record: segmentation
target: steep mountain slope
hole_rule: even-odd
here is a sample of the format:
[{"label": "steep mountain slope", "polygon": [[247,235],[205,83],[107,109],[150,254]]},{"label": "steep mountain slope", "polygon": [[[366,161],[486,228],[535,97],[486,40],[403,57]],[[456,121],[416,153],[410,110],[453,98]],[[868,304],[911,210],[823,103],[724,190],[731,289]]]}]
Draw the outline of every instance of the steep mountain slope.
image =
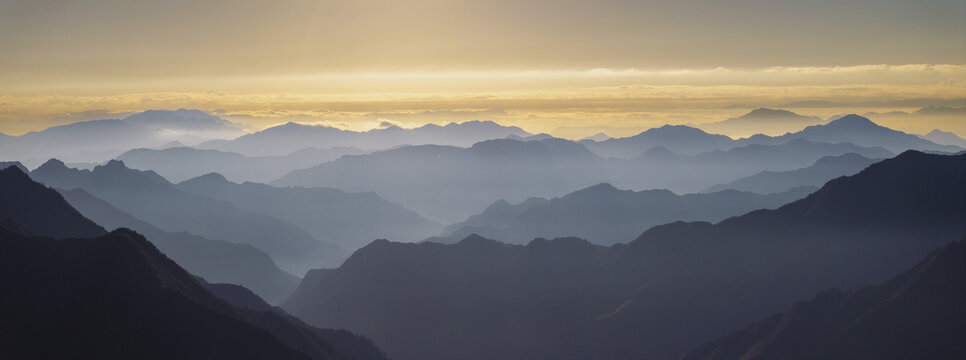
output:
[{"label": "steep mountain slope", "polygon": [[378,238],[388,238],[397,241],[416,241],[436,232],[441,228],[440,224],[431,221],[397,204],[387,201],[372,193],[351,193],[329,188],[278,188],[266,185],[253,183],[236,184],[217,174],[208,174],[178,184],[177,188],[186,192],[226,201],[244,210],[269,215],[292,223],[308,232],[317,239],[350,250],[356,249]]},{"label": "steep mountain slope", "polygon": [[339,147],[323,149],[311,148],[303,149],[286,155],[275,156],[248,157],[237,153],[180,147],[161,149],[136,149],[125,152],[116,158],[131,168],[145,170],[153,170],[172,182],[179,182],[213,172],[219,173],[234,181],[267,182],[278,178],[294,170],[312,167],[321,163],[337,159],[343,155],[363,153],[362,149],[347,147]]},{"label": "steep mountain slope", "polygon": [[727,149],[733,146],[733,140],[726,136],[706,133],[699,129],[681,125],[667,125],[657,128],[653,128],[631,137],[610,139],[598,142],[591,140],[583,140],[579,142],[599,156],[606,158],[610,157],[627,159],[639,156],[649,149],[656,147],[664,147],[675,153],[691,155],[709,151]]},{"label": "steep mountain slope", "polygon": [[344,256],[344,250],[317,240],[296,226],[273,217],[241,210],[228,203],[180,191],[162,177],[151,171],[144,172],[126,168],[122,162],[112,161],[104,165],[95,167],[92,171],[69,169],[61,162],[52,160],[31,172],[31,177],[49,186],[65,189],[81,188],[124,212],[167,231],[186,231],[209,239],[248,244],[269,254],[282,269],[295,274],[303,274],[307,269],[337,262]]},{"label": "steep mountain slope", "polygon": [[684,360],[770,359],[957,359],[966,357],[966,283],[966,239],[941,247],[911,269],[883,284],[847,291],[831,290],[820,294],[810,301],[799,303],[786,313],[772,316],[689,353]]},{"label": "steep mountain slope", "polygon": [[819,186],[836,177],[853,175],[876,161],[854,153],[849,153],[844,155],[823,157],[810,166],[796,170],[775,172],[776,171],[767,171],[733,181],[728,183],[715,185],[705,190],[706,193],[731,189],[765,194],[786,191],[791,188],[803,186]]},{"label": "steep mountain slope", "polygon": [[963,149],[955,146],[940,145],[914,135],[890,129],[876,124],[867,118],[854,114],[850,114],[823,125],[810,126],[798,132],[775,137],[760,135],[738,140],[737,144],[743,145],[752,144],[775,144],[782,143],[796,139],[804,139],[817,142],[837,143],[846,142],[865,147],[882,147],[896,153],[911,149],[926,151],[956,152]]},{"label": "steep mountain slope", "polygon": [[[8,291],[0,301],[5,336],[0,340],[0,356],[7,358],[134,358],[157,359],[185,358],[280,359],[345,359],[322,332],[273,311],[236,307],[218,298],[194,279],[191,275],[161,253],[144,238],[130,230],[122,229],[97,238],[57,240],[37,237],[26,238],[0,228],[0,272]],[[333,339],[345,343],[344,348],[351,350],[355,343],[366,341],[349,334],[340,334],[355,339]]]},{"label": "steep mountain slope", "polygon": [[856,175],[834,179],[806,198],[772,210],[759,210],[714,224],[677,222],[651,228],[631,243],[602,247],[578,239],[534,240],[526,246],[506,245],[472,236],[453,246],[435,243],[405,244],[377,241],[356,252],[338,269],[309,273],[292,296],[281,306],[314,326],[344,328],[370,337],[396,359],[480,359],[503,358],[607,359],[624,358],[671,359],[753,321],[785,309],[800,300],[831,287],[846,288],[880,282],[912,266],[935,247],[966,235],[966,155],[948,156],[911,152],[874,164]]},{"label": "steep mountain slope", "polygon": [[434,238],[429,241],[445,242],[456,242],[473,233],[489,238],[510,243],[526,243],[535,238],[578,237],[599,245],[610,245],[621,242],[626,242],[653,226],[675,221],[704,221],[717,222],[729,217],[743,214],[756,209],[774,208],[802,198],[818,188],[803,187],[782,193],[767,195],[735,191],[726,191],[707,194],[678,195],[666,190],[650,190],[640,191],[620,190],[609,184],[600,184],[553,199],[541,204],[521,204],[524,209],[504,226],[478,227],[470,226],[458,229],[445,238]]},{"label": "steep mountain slope", "polygon": [[12,219],[21,224],[32,234],[55,238],[100,236],[106,232],[103,228],[85,217],[67,203],[62,196],[42,185],[31,180],[22,170],[15,166],[10,166],[0,170],[0,205],[0,220]]},{"label": "steep mountain slope", "polygon": [[235,152],[251,156],[284,155],[303,148],[318,147],[350,146],[368,150],[386,149],[402,145],[420,145],[429,144],[463,146],[490,139],[504,138],[511,135],[525,137],[531,134],[513,126],[504,126],[488,121],[470,121],[462,123],[451,123],[444,126],[429,124],[413,129],[404,129],[394,126],[361,132],[346,130],[323,126],[314,126],[291,123],[271,128],[231,140],[217,140],[204,143],[198,146],[201,148]]},{"label": "steep mountain slope", "polygon": [[297,286],[299,279],[279,269],[269,255],[247,244],[240,244],[217,240],[211,240],[185,232],[167,232],[127,214],[81,189],[58,190],[69,203],[86,217],[109,229],[128,228],[145,235],[157,248],[192,274],[198,275],[211,282],[239,284],[251,289],[269,301],[275,303],[291,293]]}]

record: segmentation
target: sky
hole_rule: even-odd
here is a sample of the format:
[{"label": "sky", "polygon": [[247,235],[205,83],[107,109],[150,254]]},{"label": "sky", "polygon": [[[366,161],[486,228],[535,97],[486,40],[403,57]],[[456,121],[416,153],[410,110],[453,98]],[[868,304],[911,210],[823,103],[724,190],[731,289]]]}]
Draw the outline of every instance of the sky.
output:
[{"label": "sky", "polygon": [[[759,107],[781,108],[825,118],[844,113],[912,112],[927,106],[966,107],[966,0],[728,1],[572,0],[280,0],[274,1],[0,0],[0,132],[16,135],[74,121],[116,117],[149,109],[195,108],[211,112],[256,130],[291,120],[361,130],[389,122],[404,126],[472,120],[493,120],[529,130],[576,137],[602,131],[617,137],[662,124],[702,124],[737,116]],[[883,116],[875,120],[912,133],[938,128],[966,135],[966,112],[944,116]]]}]

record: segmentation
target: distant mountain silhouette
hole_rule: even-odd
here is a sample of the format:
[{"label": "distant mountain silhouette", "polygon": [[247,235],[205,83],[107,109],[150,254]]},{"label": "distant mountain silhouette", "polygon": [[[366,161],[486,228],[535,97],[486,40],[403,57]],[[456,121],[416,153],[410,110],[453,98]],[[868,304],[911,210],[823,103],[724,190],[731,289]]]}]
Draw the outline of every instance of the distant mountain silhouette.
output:
[{"label": "distant mountain silhouette", "polygon": [[824,120],[815,116],[804,116],[785,110],[778,109],[758,108],[744,115],[718,122],[698,125],[701,129],[714,133],[720,133],[745,136],[755,134],[761,134],[780,135],[789,132],[799,131],[808,126],[822,124]]},{"label": "distant mountain silhouette", "polygon": [[602,132],[586,137],[580,140],[588,140],[598,142],[600,142],[612,139],[612,137]]},{"label": "distant mountain silhouette", "polygon": [[121,161],[111,161],[90,171],[67,168],[61,161],[52,160],[31,172],[30,177],[47,185],[68,190],[80,188],[130,215],[170,232],[185,231],[210,239],[248,244],[271,255],[280,268],[294,274],[302,274],[310,268],[331,265],[340,261],[344,255],[344,249],[319,241],[295,225],[273,217],[241,210],[229,203],[181,191],[154,172],[129,169]]},{"label": "distant mountain silhouette", "polygon": [[401,145],[422,145],[427,144],[465,146],[484,140],[502,138],[512,135],[523,137],[532,135],[515,126],[504,126],[488,121],[469,121],[461,123],[451,123],[444,126],[429,124],[413,129],[404,129],[394,126],[361,132],[340,129],[324,126],[314,126],[289,123],[242,136],[232,140],[217,140],[204,143],[198,146],[201,148],[235,152],[250,156],[284,155],[303,148],[343,146],[349,146],[369,150],[387,149]]},{"label": "distant mountain silhouette", "polygon": [[356,156],[348,156],[307,169],[294,171],[271,183],[276,186],[331,187],[351,192],[373,192],[437,221],[452,222],[462,220],[500,198],[516,202],[532,196],[551,197],[604,181],[607,173],[602,160],[578,143],[553,138],[536,141],[520,141],[508,139],[487,140],[466,148],[433,145],[411,146]]},{"label": "distant mountain silhouette", "polygon": [[812,165],[801,169],[781,172],[767,171],[726,183],[713,186],[703,192],[708,193],[731,189],[765,194],[786,191],[792,188],[803,186],[819,186],[832,179],[841,176],[853,175],[876,161],[853,152],[838,156],[829,156],[821,158]]},{"label": "distant mountain silhouette", "polygon": [[360,148],[340,147],[324,149],[311,148],[303,149],[281,156],[248,157],[237,153],[181,147],[160,149],[138,149],[127,151],[116,158],[132,168],[155,171],[170,181],[179,182],[213,172],[219,173],[234,181],[267,182],[278,178],[294,170],[312,167],[325,162],[337,159],[343,155],[364,153]]},{"label": "distant mountain silhouette", "polygon": [[71,206],[59,193],[31,180],[28,175],[16,166],[9,166],[0,170],[0,220],[13,220],[23,228],[19,233],[28,232],[35,235],[57,238],[78,237],[92,237],[102,235],[106,233],[105,229],[85,217]]},{"label": "distant mountain silhouette", "polygon": [[385,200],[372,193],[351,193],[329,188],[280,188],[250,182],[241,184],[230,182],[218,173],[205,175],[180,183],[175,187],[186,192],[228,202],[243,210],[269,215],[289,222],[305,230],[315,238],[352,251],[378,238],[390,238],[397,241],[417,241],[439,231],[442,225],[424,218],[418,214],[399,205]]},{"label": "distant mountain silhouette", "polygon": [[343,328],[370,337],[396,359],[490,359],[497,358],[614,359],[627,358],[672,359],[754,321],[788,308],[795,302],[830,288],[850,288],[883,281],[910,267],[939,245],[961,238],[966,231],[966,155],[947,156],[910,151],[872,165],[855,175],[834,179],[809,196],[774,210],[758,210],[714,224],[677,222],[651,228],[632,242],[604,248],[579,239],[534,240],[525,246],[504,244],[473,235],[454,245],[433,243],[407,244],[376,241],[354,253],[339,269],[309,272],[294,294],[282,303],[282,307],[315,326]]},{"label": "distant mountain silhouette", "polygon": [[713,185],[732,181],[764,171],[789,171],[812,165],[822,157],[856,153],[869,158],[888,158],[895,155],[882,148],[865,148],[846,143],[831,144],[814,142],[802,139],[798,139],[775,145],[750,145],[723,151],[718,150],[690,156],[671,153],[664,148],[654,148],[627,164],[612,167],[616,186],[628,188],[667,188],[677,192],[696,192],[704,190]]},{"label": "distant mountain silhouette", "polygon": [[664,147],[675,153],[691,155],[704,152],[730,148],[733,142],[731,138],[723,135],[709,134],[699,129],[681,125],[666,125],[658,128],[653,128],[631,137],[621,138],[614,138],[602,141],[585,140],[579,141],[590,150],[600,156],[606,158],[610,157],[627,159],[639,156],[649,149],[656,147]]},{"label": "distant mountain silhouette", "polygon": [[827,124],[810,126],[798,132],[775,137],[757,135],[738,140],[737,144],[743,145],[752,144],[777,144],[796,139],[805,139],[810,141],[834,143],[846,142],[865,147],[881,147],[896,153],[911,149],[925,151],[934,151],[955,152],[963,149],[955,146],[940,145],[914,135],[890,129],[876,124],[867,118],[852,113]]},{"label": "distant mountain silhouette", "polygon": [[930,132],[924,135],[920,135],[920,137],[938,144],[947,145],[957,146],[961,148],[966,148],[966,140],[953,133],[949,132],[945,132],[937,129],[935,129]]},{"label": "distant mountain silhouette", "polygon": [[849,291],[829,290],[807,302],[799,303],[786,313],[772,316],[689,353],[683,360],[770,359],[966,359],[966,294],[966,239],[942,246],[911,269],[882,284]]},{"label": "distant mountain silhouette", "polygon": [[0,273],[3,277],[5,292],[0,304],[4,336],[0,340],[0,358],[127,358],[150,359],[188,358],[277,359],[343,359],[336,348],[317,331],[300,325],[276,313],[236,307],[220,299],[200,284],[187,272],[161,253],[144,238],[131,230],[123,229],[95,238],[58,240],[36,237],[28,238],[0,229]]},{"label": "distant mountain silhouette", "polygon": [[291,293],[297,286],[299,278],[280,270],[269,255],[249,245],[217,240],[211,240],[185,232],[167,232],[134,217],[91,195],[82,189],[58,190],[69,203],[86,217],[109,229],[128,228],[143,234],[162,252],[190,272],[212,282],[240,284],[254,291],[274,303]]},{"label": "distant mountain silhouette", "polygon": [[785,171],[809,166],[822,157],[853,152],[872,158],[886,158],[894,155],[883,148],[865,148],[845,143],[839,144],[816,143],[800,139],[777,145],[754,145],[723,151],[715,151],[692,155],[675,154],[662,147],[652,148],[640,157],[629,160],[600,158],[579,143],[561,139],[548,139],[537,141],[522,141],[500,139],[480,142],[469,148],[437,146],[412,146],[358,156],[347,156],[312,168],[294,171],[271,183],[277,186],[330,187],[352,192],[370,191],[435,220],[452,223],[460,221],[488,206],[496,199],[519,202],[531,197],[555,197],[604,182],[626,189],[646,189],[663,188],[679,193],[697,192],[719,183],[723,183],[764,171]]},{"label": "distant mountain silhouette", "polygon": [[[584,189],[537,204],[532,200],[519,204],[522,209],[517,210],[504,201],[496,203],[475,218],[471,217],[468,221],[471,225],[463,225],[444,237],[428,239],[435,242],[454,243],[473,233],[489,238],[511,243],[526,243],[535,238],[579,237],[601,245],[609,245],[629,241],[650,227],[674,221],[706,221],[715,222],[762,208],[774,208],[804,197],[818,187],[803,187],[782,193],[766,195],[731,190],[707,194],[678,195],[666,190],[650,190],[640,191],[620,190],[606,183]],[[481,218],[496,217],[497,212],[505,214],[517,214],[503,225],[497,224],[481,227]]]},{"label": "distant mountain silhouette", "polygon": [[182,109],[174,111],[166,111],[154,110],[132,115],[124,119],[114,119],[87,121],[53,127],[40,131],[9,138],[0,143],[0,152],[9,158],[18,159],[33,168],[49,158],[58,158],[73,162],[104,162],[132,148],[153,148],[175,140],[193,144],[209,139],[230,138],[243,134],[243,130],[231,123],[200,111]]}]

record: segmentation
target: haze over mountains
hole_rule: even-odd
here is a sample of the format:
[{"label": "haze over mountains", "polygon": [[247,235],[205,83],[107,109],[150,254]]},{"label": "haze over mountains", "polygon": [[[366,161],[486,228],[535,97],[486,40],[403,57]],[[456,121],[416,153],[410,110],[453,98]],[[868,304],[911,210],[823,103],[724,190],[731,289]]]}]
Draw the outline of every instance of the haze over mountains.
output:
[{"label": "haze over mountains", "polygon": [[386,149],[402,145],[422,145],[426,144],[460,146],[467,146],[480,141],[497,138],[502,138],[513,135],[523,137],[532,135],[516,127],[507,127],[488,121],[469,121],[461,123],[451,123],[444,126],[429,124],[413,129],[404,129],[397,126],[392,126],[361,132],[346,130],[323,126],[314,126],[289,123],[229,140],[214,140],[199,145],[200,148],[235,152],[250,156],[284,155],[304,148],[346,146],[358,147],[367,150]]},{"label": "haze over mountains", "polygon": [[[78,124],[25,138],[64,142],[33,155],[57,152],[74,159],[91,159],[88,171],[54,159],[24,167],[17,152],[0,163],[0,246],[6,263],[0,266],[19,292],[3,296],[10,320],[2,329],[26,328],[0,355],[18,359],[47,336],[58,337],[43,354],[63,358],[72,346],[93,357],[387,359],[560,359],[795,358],[875,358],[888,348],[904,354],[960,354],[966,320],[956,312],[963,297],[956,285],[959,245],[942,246],[966,236],[966,157],[947,132],[919,136],[891,130],[854,114],[828,121],[765,108],[717,124],[726,127],[767,125],[797,127],[792,132],[735,139],[680,125],[658,127],[624,139],[599,136],[574,142],[482,120],[405,129],[390,125],[364,132],[291,123],[242,136],[198,143],[233,124],[198,111],[147,112],[119,120]],[[62,330],[27,324],[30,318],[66,324]],[[937,329],[893,325],[896,321],[940,324]],[[124,140],[96,139],[101,125],[105,134],[129,134]],[[23,137],[0,137],[0,147],[13,141],[26,150]],[[176,134],[179,141],[157,144],[158,134]]]},{"label": "haze over mountains", "polygon": [[532,198],[515,206],[502,200],[495,203],[479,214],[471,217],[466,221],[448,226],[442,237],[432,238],[428,241],[455,243],[472,234],[509,243],[524,244],[536,238],[577,237],[588,240],[595,244],[610,245],[628,241],[653,226],[675,221],[708,221],[715,222],[754,210],[774,208],[804,197],[818,187],[799,187],[783,193],[764,195],[747,192],[725,191],[708,194],[696,194],[678,195],[666,190],[648,190],[636,192],[628,190],[620,190],[607,183],[597,185],[549,200]]},{"label": "haze over mountains", "polygon": [[896,158],[882,161],[851,177],[836,179],[806,198],[773,210],[759,210],[715,224],[679,222],[653,228],[628,244],[607,248],[572,238],[533,241],[526,245],[508,245],[472,236],[454,245],[375,242],[355,253],[340,268],[306,278],[294,295],[281,305],[311,324],[342,327],[369,335],[396,359],[497,358],[674,358],[747,323],[748,319],[763,318],[830,287],[847,288],[882,281],[913,265],[933,249],[966,233],[966,187],[966,155],[948,156],[906,152]]},{"label": "haze over mountains", "polygon": [[811,166],[795,170],[778,172],[767,171],[743,178],[724,184],[719,184],[706,189],[705,194],[729,189],[767,194],[785,191],[796,187],[807,186],[819,186],[836,177],[852,175],[860,171],[876,161],[854,153],[848,153],[840,156],[829,156],[821,158]]},{"label": "haze over mountains", "polygon": [[364,153],[361,149],[350,147],[316,148],[304,148],[285,155],[249,157],[236,153],[213,150],[196,149],[187,147],[176,147],[161,149],[136,149],[125,152],[116,158],[131,168],[145,170],[152,170],[173,182],[179,182],[210,173],[218,173],[235,182],[270,182],[294,170],[311,167],[323,162],[334,160],[344,155],[354,155]]},{"label": "haze over mountains", "polygon": [[242,210],[226,202],[184,192],[155,173],[128,169],[121,161],[112,161],[105,165],[96,167],[90,171],[67,168],[62,162],[51,160],[30,173],[31,178],[50,186],[67,190],[80,188],[131,215],[167,231],[186,231],[209,239],[248,244],[268,253],[281,268],[293,274],[303,274],[307,269],[340,262],[345,253],[345,249],[319,241],[300,228],[277,218]]},{"label": "haze over mountains", "polygon": [[268,254],[250,245],[233,243],[221,240],[211,240],[186,232],[167,232],[134,217],[91,195],[82,189],[58,190],[71,206],[81,212],[84,216],[109,229],[127,228],[134,230],[148,238],[159,250],[190,272],[212,282],[237,284],[245,286],[272,303],[276,303],[294,290],[300,279],[280,269]]},{"label": "haze over mountains", "polygon": [[394,203],[389,202],[372,193],[350,193],[330,188],[278,188],[267,185],[248,182],[241,184],[230,182],[219,174],[212,173],[179,183],[175,186],[182,191],[228,202],[240,209],[271,216],[287,221],[305,230],[318,240],[337,245],[345,249],[354,250],[377,238],[390,238],[406,242],[419,240],[439,231],[442,225],[426,219],[414,212]]},{"label": "haze over mountains", "polygon": [[[165,256],[142,236],[128,229],[121,229],[108,233],[79,214],[57,192],[31,180],[15,166],[0,170],[0,205],[4,220],[0,228],[0,274],[4,279],[4,295],[0,301],[6,336],[0,341],[0,356],[7,358],[61,358],[65,357],[132,358],[244,358],[343,359],[346,353],[358,359],[383,360],[386,356],[367,340],[347,332],[313,328],[278,309],[270,307],[253,294],[236,285],[210,284],[194,277]],[[54,239],[32,234],[55,234],[64,239]],[[237,303],[239,293],[249,300]],[[230,293],[222,291],[225,287],[236,290]],[[219,289],[217,297],[209,289]]]},{"label": "haze over mountains", "polygon": [[230,138],[242,135],[243,131],[239,126],[201,111],[181,109],[174,111],[151,110],[129,116],[123,119],[114,119],[87,121],[52,127],[42,131],[28,133],[20,136],[0,138],[0,151],[10,159],[17,159],[32,168],[51,158],[59,158],[69,162],[99,162],[113,157],[133,148],[154,148],[175,141],[187,144],[196,144],[209,139]]}]

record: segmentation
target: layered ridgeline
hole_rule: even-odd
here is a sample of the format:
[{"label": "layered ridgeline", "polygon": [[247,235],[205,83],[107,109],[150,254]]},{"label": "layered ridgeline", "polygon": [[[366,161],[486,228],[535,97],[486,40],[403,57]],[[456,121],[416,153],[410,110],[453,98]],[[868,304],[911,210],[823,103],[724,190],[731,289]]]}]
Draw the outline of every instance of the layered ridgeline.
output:
[{"label": "layered ridgeline", "polygon": [[132,148],[154,148],[173,142],[196,144],[206,140],[231,138],[245,134],[240,126],[198,110],[181,110],[172,111],[153,110],[131,115],[121,119],[112,119],[77,122],[72,124],[52,127],[44,130],[0,139],[0,152],[9,158],[20,160],[32,168],[51,158],[59,158],[71,162],[101,162],[114,157]]},{"label": "layered ridgeline", "polygon": [[435,243],[406,244],[377,241],[357,251],[338,269],[309,273],[282,307],[313,325],[347,329],[370,337],[396,359],[585,358],[633,358],[670,359],[829,288],[849,288],[882,281],[912,266],[934,248],[966,235],[966,155],[949,156],[907,152],[895,158],[876,163],[856,175],[834,179],[806,198],[773,210],[759,210],[715,224],[680,222],[654,227],[630,243],[604,247],[578,239],[535,240],[526,245],[509,245],[472,236],[452,246]]},{"label": "layered ridgeline", "polygon": [[857,360],[868,359],[966,359],[966,247],[966,238],[941,247],[911,269],[885,283],[849,291],[831,290],[820,294],[810,301],[798,303],[787,312],[767,318],[689,353],[684,360],[841,359]]},{"label": "layered ridgeline", "polygon": [[810,166],[800,169],[788,171],[767,171],[733,181],[728,183],[715,185],[703,191],[708,193],[731,189],[765,194],[781,192],[797,187],[806,186],[820,186],[826,182],[837,177],[853,175],[876,161],[854,153],[849,153],[844,155],[823,157]]},{"label": "layered ridgeline", "polygon": [[[720,135],[709,134],[701,130],[685,126],[666,126],[649,130],[633,137],[610,139],[598,142],[590,140],[580,141],[590,150],[602,156],[629,159],[639,156],[652,148],[663,147],[675,153],[690,155],[716,150],[724,150],[751,145],[773,145],[785,143],[796,139],[822,143],[849,143],[862,147],[880,147],[896,154],[909,149],[927,151],[955,152],[963,149],[956,146],[938,144],[918,136],[890,129],[876,124],[867,118],[857,115],[847,115],[826,124],[817,124],[805,127],[819,121],[815,119],[779,110],[758,109],[742,117],[726,120],[725,123],[755,124],[759,126],[763,119],[783,119],[795,123],[802,130],[778,136],[759,134],[736,140]],[[767,120],[768,123],[778,123],[771,120]]]},{"label": "layered ridgeline", "polygon": [[642,191],[620,190],[609,184],[600,184],[549,200],[533,198],[513,206],[502,200],[495,203],[479,214],[472,216],[463,222],[451,225],[440,236],[427,240],[445,243],[455,243],[472,234],[509,243],[524,244],[535,238],[578,237],[599,245],[609,245],[629,241],[650,227],[674,221],[702,221],[717,222],[729,217],[743,214],[756,209],[770,209],[803,198],[818,187],[800,187],[785,192],[766,195],[731,190],[705,194],[678,195],[666,190],[646,190]]},{"label": "layered ridgeline", "polygon": [[229,203],[181,191],[154,172],[129,169],[122,162],[113,161],[89,171],[67,168],[61,161],[51,160],[29,174],[32,178],[49,186],[68,190],[80,188],[128,214],[170,232],[186,231],[209,239],[248,244],[269,254],[281,268],[291,273],[301,275],[311,268],[336,264],[344,258],[345,250],[333,245],[319,241],[297,226],[274,217],[238,209]]},{"label": "layered ridgeline", "polygon": [[[57,192],[31,180],[19,169],[11,167],[0,171],[0,275],[4,280],[4,296],[0,298],[0,315],[4,320],[0,327],[5,335],[0,341],[0,358],[244,358],[343,359],[350,354],[357,359],[385,359],[384,355],[367,340],[343,331],[322,330],[308,326],[278,309],[269,307],[259,298],[240,286],[211,284],[198,280],[160,252],[142,236],[125,228],[108,233],[73,209]],[[198,281],[214,288],[230,287],[237,293],[246,293],[248,302],[232,306],[205,289]],[[35,234],[56,234],[56,239]],[[238,297],[218,293],[230,300]]]},{"label": "layered ridgeline", "polygon": [[84,216],[109,229],[128,228],[146,236],[158,249],[191,273],[216,283],[229,283],[243,285],[272,303],[276,303],[294,290],[299,282],[298,278],[280,269],[268,254],[250,245],[217,240],[212,240],[186,232],[167,232],[134,217],[93,196],[82,189],[65,190],[61,189],[60,193],[71,206],[81,212]]},{"label": "layered ridgeline", "polygon": [[467,146],[480,141],[511,136],[526,137],[532,135],[515,126],[503,126],[490,121],[468,121],[461,123],[451,123],[444,126],[429,124],[413,129],[404,129],[397,126],[392,126],[360,132],[324,126],[317,126],[289,123],[229,140],[215,140],[200,144],[199,148],[220,150],[239,153],[250,156],[285,155],[304,148],[343,146],[351,146],[367,150],[386,149],[403,145],[421,145],[428,144],[462,146]]},{"label": "layered ridgeline", "polygon": [[272,183],[279,186],[333,187],[348,191],[372,191],[429,217],[451,223],[462,220],[498,199],[519,202],[531,197],[555,197],[604,182],[628,189],[668,189],[677,193],[697,192],[715,184],[726,182],[763,171],[777,171],[792,170],[811,165],[822,157],[855,153],[871,158],[886,158],[894,155],[883,148],[865,148],[845,143],[833,144],[812,142],[801,139],[778,145],[754,145],[723,151],[718,150],[692,155],[675,154],[662,147],[655,148],[632,160],[604,159],[592,153],[579,143],[561,139],[550,139],[523,141],[504,139],[483,141],[468,148],[433,146],[414,146],[357,156],[348,156],[304,170],[295,171]]},{"label": "layered ridgeline", "polygon": [[278,178],[294,170],[311,167],[350,154],[362,154],[363,150],[353,147],[313,148],[305,148],[285,155],[249,157],[238,153],[206,149],[196,149],[188,147],[175,147],[163,149],[136,149],[125,152],[116,158],[132,168],[144,170],[153,170],[170,181],[179,182],[213,172],[218,173],[233,181],[267,182]]},{"label": "layered ridgeline", "polygon": [[407,242],[420,240],[438,232],[443,225],[424,218],[418,214],[399,205],[385,200],[372,193],[350,193],[330,188],[306,188],[294,187],[278,188],[267,185],[248,182],[241,184],[231,182],[218,174],[208,174],[177,184],[177,188],[186,192],[228,202],[243,210],[269,215],[297,225],[319,240],[337,245],[348,250],[356,250],[375,239],[383,238]]}]

